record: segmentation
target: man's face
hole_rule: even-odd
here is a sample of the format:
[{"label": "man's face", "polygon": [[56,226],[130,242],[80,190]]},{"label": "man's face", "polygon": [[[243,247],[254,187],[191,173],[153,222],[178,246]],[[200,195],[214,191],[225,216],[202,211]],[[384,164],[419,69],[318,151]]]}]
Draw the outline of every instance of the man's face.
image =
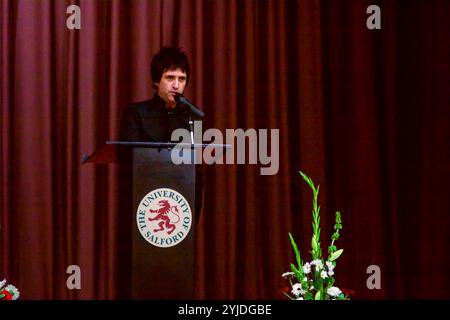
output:
[{"label": "man's face", "polygon": [[185,72],[184,73],[179,67],[178,69],[170,70],[165,71],[162,75],[160,82],[155,84],[157,87],[157,92],[160,97],[166,102],[166,107],[174,108],[176,106],[175,95],[177,93],[183,94],[186,84],[187,76]]}]

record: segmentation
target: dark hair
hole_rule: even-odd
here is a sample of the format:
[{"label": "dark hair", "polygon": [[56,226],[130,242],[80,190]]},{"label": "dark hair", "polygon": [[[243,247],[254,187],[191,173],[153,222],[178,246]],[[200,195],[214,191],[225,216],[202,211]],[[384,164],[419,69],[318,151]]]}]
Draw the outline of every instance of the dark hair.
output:
[{"label": "dark hair", "polygon": [[164,72],[170,70],[174,70],[179,68],[187,74],[186,84],[189,80],[190,68],[188,58],[186,54],[182,52],[180,48],[172,47],[162,47],[158,53],[153,56],[151,63],[151,67],[152,87],[156,89],[155,83],[159,83]]}]

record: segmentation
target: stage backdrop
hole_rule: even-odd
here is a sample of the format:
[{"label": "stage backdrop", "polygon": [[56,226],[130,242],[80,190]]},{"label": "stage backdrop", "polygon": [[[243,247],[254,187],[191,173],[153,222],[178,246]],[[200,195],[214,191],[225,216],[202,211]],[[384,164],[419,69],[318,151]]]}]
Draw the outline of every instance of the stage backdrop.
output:
[{"label": "stage backdrop", "polygon": [[[230,128],[280,129],[280,171],[274,176],[260,176],[258,165],[221,165],[206,167],[205,205],[198,228],[196,260],[196,297],[200,299],[285,299],[279,290],[289,284],[280,277],[294,260],[287,233],[292,232],[300,246],[303,259],[309,259],[312,195],[297,172],[303,170],[319,184],[323,247],[329,243],[336,209],[342,212],[343,229],[337,245],[345,250],[335,269],[337,286],[354,291],[352,299],[415,298],[449,298],[450,268],[450,223],[449,44],[448,1],[250,1],[198,0],[168,1],[62,1],[0,0],[1,73],[0,206],[1,214],[0,278],[6,278],[20,289],[23,299],[114,299],[118,297],[118,244],[123,240],[118,232],[118,174],[116,166],[81,165],[82,155],[98,149],[107,139],[116,139],[120,117],[127,104],[152,97],[149,67],[151,57],[163,45],[182,46],[191,59],[192,75],[186,95],[206,112],[205,125],[223,130]],[[373,3],[381,6],[381,30],[368,30],[366,8]],[[67,8],[72,3],[81,8],[81,30],[66,28]],[[366,285],[368,266],[377,264],[381,271],[381,290],[369,290]],[[81,290],[67,290],[68,265],[81,266]]]}]

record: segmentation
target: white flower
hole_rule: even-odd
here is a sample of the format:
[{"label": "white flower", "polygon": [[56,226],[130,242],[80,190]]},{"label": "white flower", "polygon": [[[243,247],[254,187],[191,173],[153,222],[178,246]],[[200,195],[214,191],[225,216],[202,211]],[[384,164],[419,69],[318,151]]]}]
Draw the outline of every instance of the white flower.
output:
[{"label": "white flower", "polygon": [[314,286],[312,286],[311,285],[310,290],[313,290],[314,288]]},{"label": "white flower", "polygon": [[294,275],[294,272],[286,272],[282,274],[283,279],[284,278],[288,278],[286,277],[290,276]]},{"label": "white flower", "polygon": [[326,264],[329,271],[333,271],[334,267],[332,262],[328,261],[326,261]]},{"label": "white flower", "polygon": [[0,288],[1,290],[6,283],[6,279],[4,279],[4,280],[0,282]]},{"label": "white flower", "polygon": [[313,261],[315,266],[316,266],[316,271],[321,271],[319,270],[323,269],[323,264],[321,260],[318,259]]},{"label": "white flower", "polygon": [[327,272],[325,271],[321,271],[321,274],[320,274],[323,279],[327,278]]},{"label": "white flower", "polygon": [[292,288],[291,292],[296,296],[302,295],[306,292],[302,289],[302,287],[300,283],[297,283],[293,285]]},{"label": "white flower", "polygon": [[332,297],[336,297],[340,294],[342,293],[341,290],[337,287],[331,287],[327,289],[327,293]]},{"label": "white flower", "polygon": [[303,267],[303,272],[306,274],[310,273],[311,269],[311,265],[308,263],[306,263]]},{"label": "white flower", "polygon": [[295,300],[304,300],[304,298],[303,297],[299,297]]},{"label": "white flower", "polygon": [[326,263],[328,271],[328,276],[330,276],[334,275],[334,267],[332,262],[328,261],[326,261]]},{"label": "white flower", "polygon": [[307,276],[306,278],[305,276],[303,279],[303,282],[307,282],[308,280]]},{"label": "white flower", "polygon": [[6,290],[11,293],[12,297],[12,300],[17,300],[19,298],[20,294],[19,290],[16,287],[12,285],[9,285],[5,287],[5,291]]},{"label": "white flower", "polygon": [[297,289],[301,288],[301,284],[300,283],[296,283],[292,286],[293,288],[293,290],[299,290]]}]

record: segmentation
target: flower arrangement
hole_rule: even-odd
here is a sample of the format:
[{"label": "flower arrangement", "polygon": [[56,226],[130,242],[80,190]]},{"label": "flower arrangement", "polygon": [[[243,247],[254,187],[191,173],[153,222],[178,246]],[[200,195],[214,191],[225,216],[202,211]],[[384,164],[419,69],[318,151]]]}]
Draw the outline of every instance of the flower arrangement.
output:
[{"label": "flower arrangement", "polygon": [[320,206],[318,206],[317,201],[320,186],[315,187],[314,183],[307,175],[300,171],[299,173],[312,189],[313,193],[313,221],[312,225],[313,229],[313,235],[311,241],[312,252],[311,250],[312,261],[308,262],[302,261],[298,248],[291,233],[289,235],[291,244],[295,253],[297,266],[291,262],[291,272],[284,273],[281,277],[289,279],[291,289],[290,293],[284,292],[285,295],[292,300],[347,300],[350,298],[342,292],[338,287],[334,286],[335,280],[333,277],[337,259],[342,255],[343,249],[337,249],[334,242],[340,237],[339,232],[342,228],[340,212],[336,212],[335,219],[334,232],[331,237],[331,243],[328,249],[328,256],[326,260],[322,256],[322,252],[320,240]]},{"label": "flower arrangement", "polygon": [[10,284],[6,286],[5,286],[7,281],[5,280],[4,280],[0,282],[0,300],[16,300],[19,298],[20,294],[19,290],[14,286]]}]

